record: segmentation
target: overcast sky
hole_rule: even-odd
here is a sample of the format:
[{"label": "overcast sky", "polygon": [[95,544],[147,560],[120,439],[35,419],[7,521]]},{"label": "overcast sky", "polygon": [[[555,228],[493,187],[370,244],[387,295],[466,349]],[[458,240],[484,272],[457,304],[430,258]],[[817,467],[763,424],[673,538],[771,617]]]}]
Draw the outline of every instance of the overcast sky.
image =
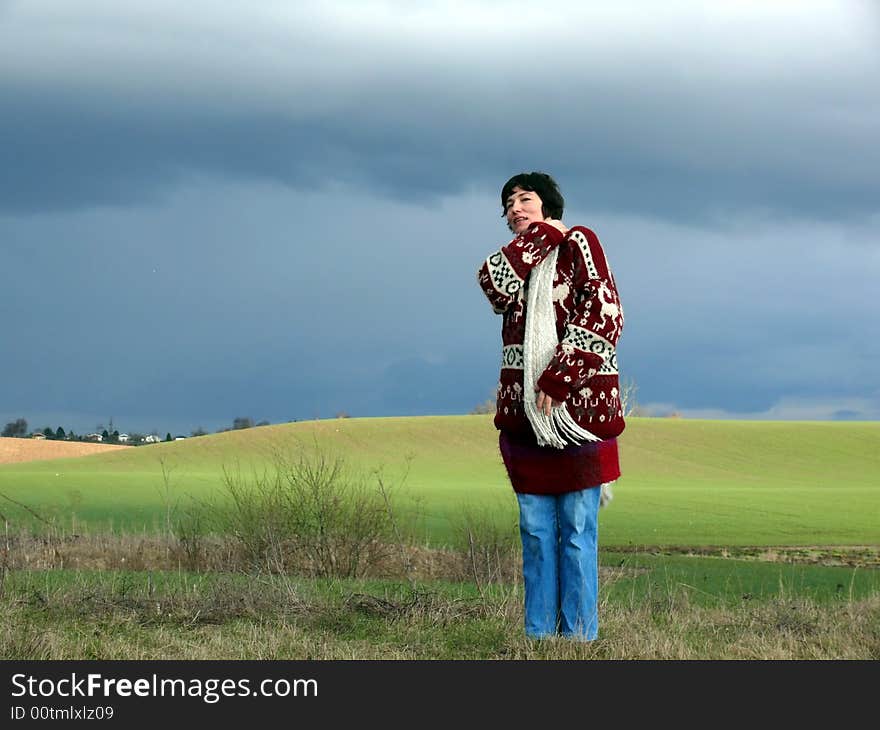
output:
[{"label": "overcast sky", "polygon": [[466,413],[493,394],[500,361],[500,324],[476,284],[475,272],[487,255],[510,239],[500,215],[500,187],[514,173],[540,169],[555,175],[567,200],[564,222],[592,227],[602,241],[619,285],[627,321],[619,347],[620,373],[638,383],[638,401],[648,413],[725,418],[880,419],[880,239],[880,3],[855,1],[617,2],[325,2],[0,0],[0,422],[24,416],[32,426],[88,431],[112,419],[119,430],[186,434],[198,427],[213,431],[241,417],[278,422],[319,417]]}]

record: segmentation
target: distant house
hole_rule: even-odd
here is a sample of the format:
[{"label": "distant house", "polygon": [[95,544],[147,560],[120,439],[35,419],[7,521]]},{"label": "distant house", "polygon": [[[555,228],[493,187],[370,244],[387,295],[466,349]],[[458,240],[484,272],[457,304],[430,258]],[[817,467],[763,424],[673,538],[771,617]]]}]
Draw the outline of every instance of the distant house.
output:
[{"label": "distant house", "polygon": [[121,433],[123,434],[119,434],[118,439],[119,443],[128,443],[130,439],[130,438],[129,434],[125,433]]},{"label": "distant house", "polygon": [[33,439],[44,440],[46,439],[46,435],[44,433],[40,432],[35,432],[31,434],[31,438]]},{"label": "distant house", "polygon": [[149,434],[144,439],[144,443],[158,443],[162,441],[160,437],[154,434]]},{"label": "distant house", "polygon": [[184,440],[187,438],[184,436],[176,436],[174,440],[177,441]]},{"label": "distant house", "polygon": [[84,436],[83,439],[87,441],[99,442],[103,442],[103,435],[99,433],[92,433]]}]

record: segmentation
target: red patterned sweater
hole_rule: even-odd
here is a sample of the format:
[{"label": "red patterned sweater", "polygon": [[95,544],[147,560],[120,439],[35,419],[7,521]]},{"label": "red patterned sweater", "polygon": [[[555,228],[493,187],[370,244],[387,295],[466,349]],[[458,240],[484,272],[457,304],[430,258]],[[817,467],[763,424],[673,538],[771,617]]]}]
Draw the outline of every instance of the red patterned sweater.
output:
[{"label": "red patterned sweater", "polygon": [[531,427],[523,408],[523,398],[537,395],[523,393],[523,346],[525,327],[526,293],[529,272],[555,248],[559,247],[553,292],[559,343],[554,356],[538,380],[538,386],[555,400],[564,401],[571,415],[578,424],[601,439],[613,439],[624,430],[625,424],[620,401],[616,348],[623,325],[623,313],[614,279],[597,236],[588,228],[576,225],[565,234],[547,223],[536,223],[486,259],[478,273],[478,281],[496,313],[503,315],[502,336],[503,351],[495,421],[497,429],[514,436],[533,437]]}]

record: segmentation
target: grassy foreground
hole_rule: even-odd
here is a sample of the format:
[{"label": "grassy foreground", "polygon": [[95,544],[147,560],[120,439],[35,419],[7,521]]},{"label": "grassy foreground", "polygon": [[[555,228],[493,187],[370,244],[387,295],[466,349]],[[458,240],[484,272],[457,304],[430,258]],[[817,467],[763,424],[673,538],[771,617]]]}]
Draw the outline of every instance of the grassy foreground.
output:
[{"label": "grassy foreground", "polygon": [[734,603],[700,601],[698,592],[663,581],[649,583],[647,592],[629,590],[626,574],[605,575],[600,602],[600,638],[586,645],[563,640],[529,641],[522,635],[521,586],[494,586],[480,592],[472,585],[439,582],[411,585],[397,581],[312,581],[289,578],[207,574],[49,571],[18,573],[6,579],[0,609],[0,655],[8,659],[707,659],[880,659],[880,597],[817,600],[787,595]]},{"label": "grassy foreground", "polygon": [[[745,546],[750,545],[877,545],[880,530],[880,423],[828,423],[704,421],[632,418],[620,441],[623,476],[616,486],[614,503],[601,514],[600,540],[605,547],[635,545]],[[73,459],[0,466],[0,492],[73,529],[149,531],[161,524],[169,508],[222,494],[223,469],[240,465],[244,471],[265,469],[276,452],[286,454],[315,447],[343,456],[350,465],[366,471],[380,469],[388,482],[401,484],[396,496],[416,538],[439,545],[451,540],[460,513],[480,509],[503,527],[516,522],[516,506],[497,451],[497,435],[488,416],[443,417],[344,419],[275,425]],[[2,510],[17,522],[29,519],[27,513],[6,500]],[[170,479],[163,480],[162,463]]]}]

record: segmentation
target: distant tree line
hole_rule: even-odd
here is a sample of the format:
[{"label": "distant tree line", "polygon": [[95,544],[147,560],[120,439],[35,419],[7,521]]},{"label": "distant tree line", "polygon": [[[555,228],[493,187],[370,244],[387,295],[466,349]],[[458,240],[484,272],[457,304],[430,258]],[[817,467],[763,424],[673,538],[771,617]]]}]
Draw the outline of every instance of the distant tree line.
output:
[{"label": "distant tree line", "polygon": [[27,436],[28,425],[26,420],[23,418],[19,418],[14,421],[7,423],[3,430],[1,435],[4,437],[22,437]]},{"label": "distant tree line", "polygon": [[269,421],[265,420],[255,423],[253,419],[249,417],[235,417],[232,426],[223,428],[218,430],[218,433],[233,430],[239,430],[263,426],[270,425]]},{"label": "distant tree line", "polygon": [[[168,431],[163,440],[155,430],[150,434],[133,433],[122,434],[114,427],[112,417],[108,428],[99,424],[95,432],[88,434],[76,434],[72,429],[66,430],[59,425],[55,430],[48,426],[39,431],[31,432],[26,418],[18,418],[5,425],[0,436],[18,438],[32,438],[41,434],[46,440],[80,441],[78,442],[97,441],[113,444],[141,445],[163,441],[168,442],[184,438],[184,436],[174,436]],[[231,426],[218,429],[217,433],[270,425],[268,419],[256,422],[251,417],[235,417]],[[204,436],[209,433],[199,426],[190,432],[190,437]]]}]

